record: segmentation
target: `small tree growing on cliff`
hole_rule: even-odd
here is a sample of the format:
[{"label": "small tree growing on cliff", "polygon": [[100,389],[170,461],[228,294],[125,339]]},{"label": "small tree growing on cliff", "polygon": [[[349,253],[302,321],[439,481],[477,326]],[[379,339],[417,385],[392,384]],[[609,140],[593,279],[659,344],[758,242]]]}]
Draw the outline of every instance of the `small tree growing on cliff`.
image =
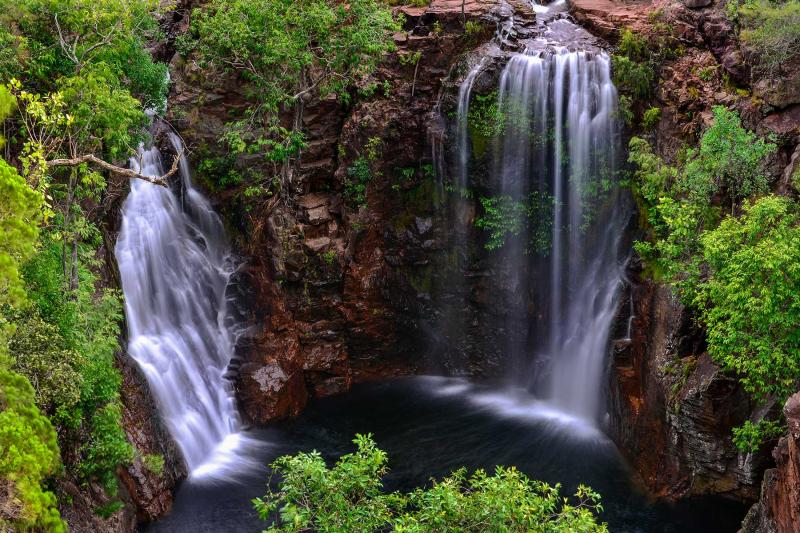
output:
[{"label": "small tree growing on cliff", "polygon": [[[269,159],[283,164],[302,148],[301,132],[304,101],[310,98],[335,95],[344,101],[349,101],[351,89],[374,72],[383,54],[394,47],[389,33],[399,29],[389,9],[377,0],[354,0],[344,3],[327,0],[214,0],[195,11],[190,35],[181,41],[181,49],[185,55],[195,50],[201,65],[236,73],[249,83],[249,92],[253,103],[243,119],[229,124],[226,141],[235,152],[265,153]],[[279,113],[293,110],[293,123],[288,129],[279,125]],[[286,187],[291,183],[290,167],[284,164],[282,172]]]}]

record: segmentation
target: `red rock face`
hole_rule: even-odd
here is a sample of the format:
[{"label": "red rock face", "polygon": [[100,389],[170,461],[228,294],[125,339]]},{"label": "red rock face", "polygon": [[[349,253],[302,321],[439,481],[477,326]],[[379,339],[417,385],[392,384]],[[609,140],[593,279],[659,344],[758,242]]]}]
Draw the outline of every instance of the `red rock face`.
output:
[{"label": "red rock face", "polygon": [[760,501],[754,504],[743,523],[742,533],[794,533],[800,529],[800,392],[788,399],[783,409],[789,430],[787,435],[782,437],[772,453],[776,467],[765,472]]},{"label": "red rock face", "polygon": [[633,336],[629,343],[620,343],[616,346],[611,389],[612,435],[631,460],[652,492],[670,499],[709,494],[722,494],[744,500],[756,498],[759,475],[763,467],[764,457],[744,455],[737,451],[731,440],[731,429],[749,418],[751,407],[750,402],[735,380],[725,376],[705,352],[701,333],[692,329],[690,318],[668,288],[641,281],[633,290],[634,308]]},{"label": "red rock face", "polygon": [[570,0],[570,12],[578,23],[594,34],[612,41],[617,39],[622,29],[629,28],[635,31],[639,31],[647,27],[647,14],[655,8],[651,0],[625,2],[620,2],[612,0]]},{"label": "red rock face", "polygon": [[[172,490],[186,475],[185,467],[177,447],[159,418],[158,412],[149,393],[145,379],[131,361],[126,361],[121,368],[123,380],[121,395],[123,407],[122,414],[122,423],[129,441],[135,448],[136,452],[132,464],[117,473],[135,508],[138,522],[148,522],[156,519],[168,512],[172,504]],[[152,471],[145,460],[146,455],[159,456],[163,461],[163,468],[160,472]]]},{"label": "red rock face", "polygon": [[[298,414],[310,397],[342,393],[356,381],[413,372],[421,337],[414,334],[413,309],[417,295],[399,273],[431,237],[397,241],[410,224],[416,233],[433,233],[429,226],[419,230],[414,219],[429,219],[433,198],[419,194],[412,205],[404,193],[431,179],[418,172],[397,188],[399,168],[420,168],[420,162],[429,160],[428,127],[444,79],[465,52],[491,37],[495,25],[487,21],[482,35],[464,36],[461,0],[437,0],[423,8],[401,7],[408,31],[394,35],[397,51],[386,57],[375,79],[388,81],[388,93],[358,100],[351,108],[331,98],[305,101],[302,122],[308,145],[297,164],[287,199],[266,202],[245,216],[225,193],[212,195],[224,217],[236,223],[247,218],[246,228],[234,237],[237,250],[246,257],[248,283],[251,289],[251,314],[259,330],[242,350],[236,386],[244,416],[257,425]],[[169,99],[173,121],[190,146],[214,145],[230,112],[246,104],[238,80],[210,83],[192,61],[176,57],[172,63],[174,89]],[[354,205],[342,192],[347,173],[370,139],[379,139],[365,206]],[[464,3],[464,19],[478,22],[497,2],[469,1]],[[418,63],[400,60],[418,53]]]}]

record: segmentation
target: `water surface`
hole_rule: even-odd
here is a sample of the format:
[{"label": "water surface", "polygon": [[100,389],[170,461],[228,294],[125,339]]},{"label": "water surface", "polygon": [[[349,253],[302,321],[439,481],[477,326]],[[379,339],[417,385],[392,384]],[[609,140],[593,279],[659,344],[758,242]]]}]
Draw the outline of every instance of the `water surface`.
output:
[{"label": "water surface", "polygon": [[[739,505],[714,498],[674,507],[652,501],[636,485],[633,474],[611,442],[592,426],[547,407],[525,393],[477,387],[457,379],[418,377],[357,386],[347,395],[315,401],[296,419],[249,433],[263,444],[250,448],[251,458],[264,466],[280,455],[316,449],[330,460],[353,450],[353,434],[371,432],[380,447],[388,452],[391,471],[384,481],[389,490],[407,490],[427,482],[432,477],[439,478],[462,466],[490,469],[497,465],[514,465],[533,478],[563,485],[563,494],[572,493],[580,482],[589,485],[603,496],[603,517],[612,531],[673,532],[736,532],[745,510]],[[178,491],[172,514],[145,529],[149,532],[257,532],[265,526],[254,514],[248,500],[265,493],[267,468],[250,468],[225,480],[189,480]]]}]

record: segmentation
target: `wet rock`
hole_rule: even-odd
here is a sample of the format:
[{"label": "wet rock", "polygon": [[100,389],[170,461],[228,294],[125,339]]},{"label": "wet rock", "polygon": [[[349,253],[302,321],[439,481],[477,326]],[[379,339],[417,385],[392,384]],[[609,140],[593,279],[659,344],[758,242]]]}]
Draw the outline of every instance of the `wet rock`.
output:
[{"label": "wet rock", "polygon": [[758,80],[753,87],[753,91],[755,96],[762,99],[768,104],[776,108],[780,109],[800,103],[800,80],[798,77],[800,74],[800,68],[797,73],[791,76],[775,78],[769,78]]},{"label": "wet rock", "polygon": [[616,40],[622,29],[629,28],[635,31],[639,31],[647,27],[647,15],[653,9],[650,3],[635,2],[623,3],[610,0],[573,0],[569,2],[571,15],[575,18],[577,22],[594,34],[610,40]]},{"label": "wet rock", "polygon": [[682,0],[685,6],[692,9],[696,9],[706,7],[712,4],[714,0]]},{"label": "wet rock", "polygon": [[[122,364],[123,383],[121,396],[123,405],[122,423],[129,441],[134,446],[136,451],[133,463],[128,467],[120,472],[120,478],[136,508],[137,517],[140,522],[153,521],[167,513],[172,505],[172,490],[186,475],[186,468],[178,448],[160,418],[144,377],[132,361],[126,358]],[[148,455],[163,457],[164,467],[161,472],[153,472],[146,465],[143,458]]]},{"label": "wet rock", "polygon": [[759,501],[753,505],[742,524],[742,533],[795,533],[800,527],[800,392],[789,398],[782,410],[787,422],[788,433],[780,439],[772,453],[776,467],[765,472]]},{"label": "wet rock", "polygon": [[615,352],[611,392],[611,433],[642,476],[647,486],[658,495],[673,499],[702,495],[723,495],[747,501],[755,498],[761,473],[768,459],[764,454],[742,455],[732,443],[731,430],[749,418],[752,409],[749,398],[735,380],[724,375],[706,353],[702,334],[694,329],[690,318],[668,288],[642,281],[631,290],[635,306],[631,342],[618,346]]},{"label": "wet rock", "polygon": [[239,382],[240,387],[239,391],[247,414],[251,420],[262,424],[272,420],[277,420],[291,416],[296,416],[305,406],[308,397],[303,377],[302,372],[285,370],[279,363],[269,362],[263,365],[248,363],[242,366]]},{"label": "wet rock", "polygon": [[766,134],[773,134],[784,144],[791,143],[800,136],[800,105],[796,105],[787,109],[769,114],[760,124],[759,129],[759,133]]},{"label": "wet rock", "polygon": [[320,237],[316,238],[308,239],[304,241],[304,246],[310,251],[314,253],[319,253],[325,250],[329,247],[331,243],[331,239],[327,237]]},{"label": "wet rock", "polygon": [[431,217],[426,217],[422,218],[416,216],[415,221],[417,232],[420,236],[425,236],[431,229],[433,225],[433,221]]},{"label": "wet rock", "polygon": [[319,225],[323,223],[327,222],[331,220],[331,216],[326,206],[323,205],[309,210],[307,212],[308,221],[313,225]]}]

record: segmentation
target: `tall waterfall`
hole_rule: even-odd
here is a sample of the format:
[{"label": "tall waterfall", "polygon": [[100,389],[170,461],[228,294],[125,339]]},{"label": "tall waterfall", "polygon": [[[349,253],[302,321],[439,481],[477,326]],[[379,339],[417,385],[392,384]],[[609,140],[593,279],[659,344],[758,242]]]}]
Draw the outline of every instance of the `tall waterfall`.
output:
[{"label": "tall waterfall", "polygon": [[[163,419],[181,451],[192,476],[200,475],[214,469],[238,441],[240,426],[231,384],[224,376],[233,355],[238,333],[237,325],[229,313],[226,291],[235,266],[232,260],[222,224],[208,202],[192,185],[187,162],[181,155],[180,168],[183,194],[181,199],[169,189],[135,179],[131,180],[131,191],[124,204],[122,226],[115,250],[125,298],[129,339],[128,352],[136,361],[146,377]],[[144,176],[163,176],[161,153],[155,148],[140,151],[139,157],[131,160],[131,167]],[[182,144],[176,135],[171,139],[178,153],[182,154]]]},{"label": "tall waterfall", "polygon": [[[501,76],[497,103],[505,118],[505,129],[496,142],[493,171],[499,194],[522,200],[534,193],[547,198],[552,207],[538,215],[549,218],[551,238],[549,252],[540,257],[531,252],[529,234],[510,240],[498,256],[502,264],[511,268],[510,282],[517,292],[536,294],[537,311],[544,323],[532,328],[525,344],[538,360],[550,361],[540,366],[534,387],[538,395],[548,398],[559,408],[586,419],[595,420],[600,412],[605,361],[609,346],[609,333],[615,314],[625,264],[620,256],[622,239],[629,214],[627,204],[616,188],[616,164],[619,153],[620,135],[617,113],[617,94],[610,76],[610,60],[604,52],[556,50],[512,56]],[[529,279],[514,279],[525,271]]]}]

